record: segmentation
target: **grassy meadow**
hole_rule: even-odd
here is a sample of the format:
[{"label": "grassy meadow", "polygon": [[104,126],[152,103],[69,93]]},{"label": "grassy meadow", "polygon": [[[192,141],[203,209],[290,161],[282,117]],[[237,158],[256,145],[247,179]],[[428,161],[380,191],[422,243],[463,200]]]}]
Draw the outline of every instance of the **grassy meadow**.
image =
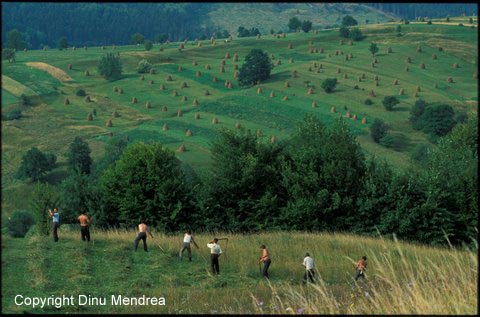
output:
[{"label": "grassy meadow", "polygon": [[[133,252],[134,231],[92,231],[93,240],[88,245],[80,240],[80,232],[63,226],[59,232],[60,242],[54,243],[52,238],[34,235],[21,239],[14,239],[2,234],[3,257],[2,290],[2,313],[261,313],[372,314],[477,314],[477,292],[478,262],[476,250],[443,249],[344,234],[290,232],[237,235],[217,233],[216,237],[229,237],[228,245],[224,240],[219,242],[225,253],[220,259],[220,276],[210,275],[208,242],[214,235],[202,234],[195,236],[200,249],[192,248],[193,261],[188,263],[187,252],[182,262],[177,258],[182,236],[167,236],[154,233],[155,239],[148,238],[149,252],[145,254],[141,243],[137,252]],[[15,305],[13,299],[16,294],[27,296],[74,295],[83,294],[100,297],[113,295],[165,297],[166,306],[87,306],[35,309]],[[304,270],[302,264],[304,252],[310,252],[315,261],[319,279],[317,284],[303,285],[302,280]],[[354,271],[354,262],[363,255],[368,257],[367,282],[352,290],[351,283]],[[271,254],[270,283],[261,277],[256,261],[260,255],[260,244],[266,244]]]}]

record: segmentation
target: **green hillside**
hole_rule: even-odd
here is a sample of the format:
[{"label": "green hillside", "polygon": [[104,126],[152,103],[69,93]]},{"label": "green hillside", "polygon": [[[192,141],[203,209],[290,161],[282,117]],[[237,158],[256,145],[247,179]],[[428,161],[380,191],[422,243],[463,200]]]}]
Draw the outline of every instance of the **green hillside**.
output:
[{"label": "green hillside", "polygon": [[[226,235],[230,241],[219,241],[224,253],[220,259],[220,276],[211,276],[206,244],[213,236],[197,234],[196,239],[200,249],[193,249],[193,262],[177,260],[182,237],[157,235],[154,240],[148,238],[149,252],[145,253],[141,248],[133,253],[134,232],[92,230],[93,239],[88,246],[81,241],[79,232],[68,230],[64,224],[59,231],[60,240],[57,244],[49,237],[34,235],[21,239],[14,239],[2,234],[2,313],[247,313],[374,314],[477,314],[477,294],[478,260],[475,251],[435,248],[342,234],[316,234],[296,232],[268,233],[253,235]],[[43,308],[14,305],[17,294],[27,297],[74,296],[76,304],[57,308],[50,305]],[[110,295],[132,297],[165,297],[165,306],[111,306]],[[305,252],[309,252],[315,260],[318,282],[315,286],[302,286],[303,267],[302,260]],[[367,256],[367,283],[359,284],[365,288],[352,291],[351,284],[355,262],[362,254]],[[261,244],[266,244],[271,256],[270,283],[261,278],[257,264]],[[107,297],[106,306],[78,305],[77,299],[80,294],[92,297]]]},{"label": "green hillside", "polygon": [[[2,121],[2,173],[3,209],[10,210],[25,207],[26,202],[21,197],[28,196],[28,185],[13,178],[23,154],[33,146],[57,154],[59,165],[48,177],[59,180],[64,176],[66,149],[76,135],[85,137],[92,149],[92,157],[97,160],[103,153],[103,147],[110,133],[130,140],[159,141],[170,149],[177,150],[182,143],[186,146],[186,152],[177,152],[178,158],[198,171],[210,166],[209,145],[219,127],[234,128],[236,123],[252,131],[261,130],[265,139],[275,135],[278,142],[286,139],[306,113],[317,113],[328,126],[339,116],[354,115],[358,120],[349,119],[348,124],[367,154],[385,158],[393,166],[400,168],[410,166],[410,153],[417,144],[430,143],[424,133],[413,130],[408,120],[410,108],[419,97],[433,103],[449,103],[457,111],[476,116],[478,102],[476,73],[477,49],[477,28],[425,23],[402,25],[402,37],[396,37],[395,24],[372,25],[361,28],[367,38],[350,46],[347,40],[341,46],[338,30],[326,30],[316,34],[294,33],[280,39],[270,35],[259,38],[235,38],[229,43],[218,40],[214,46],[209,40],[200,42],[201,48],[190,40],[180,52],[178,43],[165,44],[161,52],[158,43],[147,53],[142,46],[98,47],[57,50],[16,52],[16,63],[2,62],[2,111],[6,112],[15,107],[19,96],[23,93],[34,96],[35,105],[24,111],[22,120]],[[234,76],[234,65],[241,67],[244,58],[252,48],[259,48],[274,56],[274,68],[270,79],[254,87],[240,88]],[[409,144],[403,152],[392,151],[373,142],[369,134],[369,127],[375,118],[383,118],[393,132],[406,134]],[[119,53],[123,64],[124,76],[119,81],[109,82],[97,75],[97,63],[102,56],[111,51]],[[135,69],[142,58],[155,65],[156,74],[145,74],[143,81]],[[319,87],[324,78],[337,78],[339,82],[334,93],[328,95]],[[400,103],[393,112],[386,112],[381,101],[387,95],[397,95]],[[375,41],[380,49],[375,67],[371,68],[372,56],[368,50],[371,41]],[[87,102],[75,94],[78,89],[84,89],[93,102]],[[220,74],[220,63],[227,53],[225,72]],[[407,56],[412,59],[408,72],[404,70]],[[87,121],[87,113],[96,111],[93,121]],[[323,53],[311,53],[310,48],[324,49]],[[45,63],[54,67],[45,72],[45,65],[29,63]],[[225,88],[225,80],[231,80],[233,88]],[[115,86],[123,89],[123,94],[113,92]],[[365,98],[372,99],[373,105],[364,105]],[[113,123],[113,127],[105,127],[110,118]],[[298,78],[291,78],[294,70],[298,72]],[[214,117],[218,118],[219,124],[211,124]],[[161,130],[165,123],[169,125],[168,131]],[[364,74],[366,78],[359,83],[358,77]],[[146,101],[151,101],[152,108],[146,108]],[[176,116],[179,110],[183,110],[183,117]],[[188,129],[192,130],[192,136],[185,136]],[[132,104],[132,97],[138,98],[138,103]],[[313,88],[313,94],[307,95],[308,88]],[[398,96],[400,89],[404,89],[405,95]],[[64,105],[65,97],[69,99],[70,105]],[[453,83],[446,83],[449,76],[453,78]],[[234,54],[238,54],[238,62],[233,61]],[[426,69],[420,69],[420,63],[425,63]],[[417,85],[422,90],[414,95]],[[376,97],[368,97],[372,89]],[[349,54],[353,55],[349,61],[344,58]],[[119,113],[119,117],[111,116],[114,111]],[[189,87],[180,88],[183,81]],[[195,113],[200,113],[200,119],[195,119]],[[439,57],[434,61],[431,54],[435,54]],[[415,52],[419,45],[423,52]],[[166,81],[168,75],[172,76],[172,81]],[[198,100],[198,106],[193,105],[194,99]],[[331,112],[331,107],[336,107],[336,113]],[[386,53],[390,46],[393,53]],[[291,87],[284,87],[287,80]],[[166,90],[159,90],[162,83]],[[217,82],[212,81],[213,76],[218,78]],[[318,106],[312,109],[314,100]],[[459,68],[451,67],[458,62]],[[90,76],[83,74],[88,69]],[[207,63],[212,67],[206,71]],[[375,75],[379,79],[376,87]],[[173,96],[174,89],[179,96]]]}]

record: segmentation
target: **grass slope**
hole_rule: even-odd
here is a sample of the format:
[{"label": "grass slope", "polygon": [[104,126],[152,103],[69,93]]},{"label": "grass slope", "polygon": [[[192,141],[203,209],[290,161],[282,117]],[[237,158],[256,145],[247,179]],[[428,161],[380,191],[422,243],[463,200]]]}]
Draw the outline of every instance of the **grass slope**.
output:
[{"label": "grass slope", "polygon": [[[279,141],[286,139],[307,113],[316,113],[328,127],[338,116],[344,117],[366,153],[386,159],[395,167],[404,168],[410,165],[410,154],[415,145],[429,142],[424,134],[412,129],[408,121],[410,108],[419,97],[431,102],[451,104],[457,112],[463,111],[476,117],[478,104],[477,81],[473,76],[477,54],[477,29],[457,26],[416,24],[402,25],[403,36],[397,38],[394,24],[362,26],[367,38],[363,41],[340,45],[338,30],[326,30],[315,34],[293,33],[284,38],[263,35],[261,39],[249,38],[234,39],[231,43],[203,41],[201,48],[189,41],[182,52],[178,51],[179,43],[165,44],[161,52],[158,44],[148,53],[140,46],[128,46],[100,48],[17,52],[16,63],[2,62],[2,73],[39,96],[39,104],[24,111],[24,119],[2,122],[2,190],[6,198],[2,200],[2,210],[15,210],[21,205],[15,194],[29,187],[13,178],[23,154],[33,146],[57,154],[59,164],[52,178],[60,178],[65,169],[65,157],[69,145],[77,134],[85,138],[92,149],[92,157],[97,160],[103,153],[103,147],[109,132],[135,140],[151,141],[156,139],[174,151],[182,144],[186,144],[187,152],[177,153],[178,158],[198,171],[210,167],[209,144],[219,128],[233,128],[238,121],[246,129],[261,130],[266,141],[274,134]],[[252,48],[259,48],[275,56],[274,64],[281,60],[281,65],[275,66],[271,78],[259,85],[264,91],[257,95],[257,87],[240,88],[234,76],[234,65],[241,66],[245,57]],[[401,153],[387,149],[373,142],[369,136],[369,127],[375,118],[385,119],[392,132],[405,133],[410,145]],[[96,67],[101,56],[110,51],[119,52],[123,64],[124,78],[114,82],[106,81],[98,75]],[[72,80],[68,82],[61,82],[46,72],[26,65],[33,63],[45,63],[65,72]],[[394,112],[386,112],[381,102],[385,95],[398,95],[400,88],[406,90]],[[136,70],[137,64],[143,58],[156,66],[157,74],[145,74],[143,82]],[[319,87],[323,79],[337,77],[339,83],[334,93],[328,95]],[[380,47],[375,68],[371,67],[372,57],[368,50],[370,41],[375,41]],[[6,93],[2,98],[2,108],[14,106],[17,99]],[[74,93],[80,88],[85,90],[93,101],[89,103]],[[373,106],[363,104],[370,90],[374,90]],[[231,57],[226,60],[225,73],[220,73],[220,63],[227,52]],[[406,57],[411,57],[410,71],[404,71]],[[97,114],[92,121],[87,121],[87,114],[94,110]],[[233,89],[227,89],[224,84],[227,79],[233,82]],[[310,53],[309,48],[324,49],[324,53]],[[114,86],[123,88],[124,94],[113,93]],[[346,119],[347,112],[357,116],[358,120]],[[107,119],[112,119],[114,127],[106,128]],[[417,86],[422,88],[417,97],[412,96]],[[147,100],[153,104],[151,110],[144,107]],[[211,121],[213,117],[219,118],[219,124],[213,125]],[[293,70],[298,71],[298,78],[290,77]],[[166,122],[171,128],[167,131],[161,131]],[[67,96],[72,104],[64,106],[64,100]],[[314,88],[314,93],[307,96],[307,88]],[[186,129],[192,130],[193,136],[185,136]],[[345,61],[346,54],[353,54],[352,60]],[[454,80],[453,84],[445,82],[450,75]],[[114,110],[121,115],[117,118],[111,117]],[[238,62],[232,62],[235,52],[239,57]],[[379,76],[379,86],[375,85],[374,76]],[[426,70],[419,69],[421,62],[426,64]],[[458,63],[461,68],[453,69],[452,63]],[[422,47],[422,53],[416,53],[417,45]],[[185,114],[181,117],[176,116],[178,109]],[[332,106],[336,107],[337,113],[329,112]],[[199,106],[192,105],[194,98],[198,100]],[[387,47],[392,47],[393,53],[387,54]],[[291,87],[284,88],[285,81],[289,81]],[[182,82],[186,82],[189,88],[181,88]],[[138,103],[132,104],[132,97],[138,98]],[[194,119],[197,112],[201,114],[201,119]],[[311,107],[313,101],[317,102],[318,108]],[[169,74],[173,77],[172,81],[165,80]],[[218,82],[212,82],[213,75],[218,78]],[[85,70],[89,70],[90,76],[83,75]],[[201,77],[196,77],[196,71],[201,71]],[[273,98],[269,97],[272,91],[277,95]],[[167,112],[162,111],[163,106],[169,107]],[[368,119],[366,124],[361,123],[362,118]],[[432,54],[436,54],[438,59],[432,60]],[[365,80],[357,81],[365,73]],[[165,85],[165,90],[159,90],[161,84]],[[212,95],[204,96],[207,89]],[[294,49],[286,48],[290,42]],[[396,78],[400,85],[392,84]],[[186,101],[181,101],[182,96],[188,97]],[[210,70],[205,69],[206,64],[211,66]],[[281,100],[288,95],[289,101]],[[336,50],[344,53],[335,55]],[[173,96],[174,89],[179,95]]]},{"label": "grass slope", "polygon": [[[2,234],[2,313],[289,313],[304,309],[304,313],[343,314],[476,314],[477,292],[476,286],[478,261],[475,252],[434,248],[343,234],[267,233],[252,235],[229,235],[229,244],[219,241],[226,254],[220,258],[220,276],[211,276],[208,262],[209,254],[206,244],[213,236],[201,234],[195,237],[200,249],[193,249],[193,262],[177,260],[182,236],[156,235],[155,240],[148,238],[149,252],[145,253],[141,248],[136,253],[132,250],[135,233],[126,231],[92,231],[93,241],[88,245],[81,241],[78,230],[70,231],[64,226],[60,229],[60,242],[54,243],[51,237],[32,236],[22,239],[15,239]],[[167,306],[83,306],[36,309],[14,305],[15,294],[26,296],[74,295],[82,294],[108,298],[112,295],[165,297]],[[364,254],[368,256],[367,283],[362,291],[352,291],[350,285],[353,273],[353,261]],[[321,282],[314,286],[304,287],[301,282],[304,270],[302,264],[303,256],[308,250],[314,258]],[[270,284],[261,278],[256,262],[260,254],[260,244],[267,244],[272,259]],[[160,250],[157,243],[161,245],[165,253]]]}]

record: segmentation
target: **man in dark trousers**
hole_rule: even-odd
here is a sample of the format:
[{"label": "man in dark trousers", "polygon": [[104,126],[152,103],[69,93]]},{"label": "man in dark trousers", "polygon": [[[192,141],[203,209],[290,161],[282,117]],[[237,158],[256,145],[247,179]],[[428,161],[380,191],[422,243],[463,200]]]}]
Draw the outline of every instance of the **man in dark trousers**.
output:
[{"label": "man in dark trousers", "polygon": [[59,217],[59,213],[57,208],[54,208],[53,213],[49,208],[48,213],[49,217],[52,218],[53,230],[53,237],[55,242],[58,242],[59,238],[58,237]]},{"label": "man in dark trousers", "polygon": [[315,278],[314,280],[315,275],[315,271],[314,262],[313,258],[311,258],[309,253],[307,252],[305,255],[303,263],[303,267],[304,266],[306,270],[304,276],[304,280],[305,284],[309,279],[311,283],[315,283]]},{"label": "man in dark trousers", "polygon": [[183,254],[183,253],[185,250],[185,248],[188,252],[189,259],[190,263],[192,261],[191,244],[192,243],[196,246],[197,250],[199,248],[195,241],[191,231],[189,229],[184,235],[183,243],[181,248],[179,252],[179,259],[182,260]]},{"label": "man in dark trousers", "polygon": [[218,260],[221,254],[223,253],[219,245],[217,244],[218,240],[219,239],[215,238],[212,241],[207,244],[207,247],[210,248],[211,252],[211,265],[213,274],[219,274],[219,262]]},{"label": "man in dark trousers", "polygon": [[259,257],[258,265],[259,263],[259,266],[262,261],[264,264],[262,274],[264,277],[268,279],[269,277],[269,275],[268,270],[271,263],[271,260],[269,256],[269,253],[265,245],[261,245],[262,254],[260,258]]},{"label": "man in dark trousers", "polygon": [[89,225],[91,223],[91,219],[86,215],[85,208],[84,210],[83,208],[82,213],[78,218],[78,219],[80,223],[81,233],[81,237],[82,241],[85,241],[90,242],[90,238]]},{"label": "man in dark trousers", "polygon": [[355,267],[355,271],[354,278],[356,282],[360,277],[364,279],[365,279],[365,275],[364,275],[366,268],[367,264],[366,259],[367,261],[367,257],[365,255],[356,263]]},{"label": "man in dark trousers", "polygon": [[140,221],[142,222],[138,225],[139,233],[134,241],[134,250],[137,251],[138,245],[140,240],[143,240],[144,251],[147,252],[148,252],[146,240],[147,238],[147,231],[153,240],[153,236],[150,231],[148,227],[144,222],[145,221]]}]

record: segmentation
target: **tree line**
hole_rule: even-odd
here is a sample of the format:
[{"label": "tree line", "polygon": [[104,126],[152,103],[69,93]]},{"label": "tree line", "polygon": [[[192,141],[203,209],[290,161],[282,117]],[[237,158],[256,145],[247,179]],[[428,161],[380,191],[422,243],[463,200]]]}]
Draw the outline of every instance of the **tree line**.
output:
[{"label": "tree line", "polygon": [[[230,230],[236,232],[252,232],[268,230],[344,231],[367,234],[395,234],[400,238],[431,244],[445,244],[447,236],[451,243],[472,243],[472,238],[476,236],[478,207],[477,174],[477,125],[473,119],[455,126],[451,133],[439,139],[438,146],[427,151],[424,165],[413,166],[403,171],[394,170],[389,164],[374,157],[368,159],[341,117],[328,129],[316,115],[308,115],[298,126],[295,132],[288,140],[272,143],[246,129],[221,129],[211,145],[212,161],[211,169],[196,172],[178,160],[173,152],[156,142],[131,144],[123,137],[112,138],[107,144],[105,155],[97,161],[91,159],[88,143],[78,137],[71,143],[68,156],[69,176],[56,186],[40,185],[32,196],[32,211],[43,216],[45,205],[56,201],[62,213],[62,221],[75,223],[80,210],[86,207],[98,227],[134,227],[141,218],[158,229],[168,232],[190,229],[198,231]],[[25,155],[22,161],[21,170],[31,156]],[[38,149],[35,162],[45,162],[49,159],[38,159]]]}]

